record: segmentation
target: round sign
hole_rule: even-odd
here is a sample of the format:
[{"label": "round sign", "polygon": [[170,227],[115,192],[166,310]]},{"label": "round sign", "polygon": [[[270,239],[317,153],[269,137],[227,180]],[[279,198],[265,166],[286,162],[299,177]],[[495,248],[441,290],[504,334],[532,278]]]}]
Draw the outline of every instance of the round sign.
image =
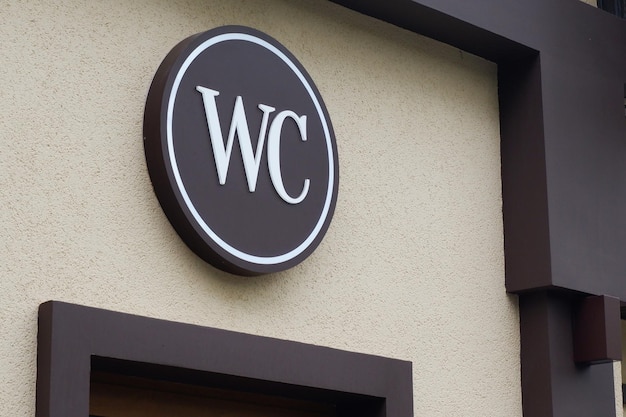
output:
[{"label": "round sign", "polygon": [[286,48],[267,35],[248,27],[228,26],[207,31],[184,40],[169,53],[156,73],[147,98],[144,120],[144,139],[147,164],[156,194],[168,218],[180,236],[194,252],[217,268],[240,275],[255,275],[285,270],[301,262],[317,247],[329,226],[335,207],[338,185],[338,165],[336,143],[328,114],[319,92],[303,67]]}]

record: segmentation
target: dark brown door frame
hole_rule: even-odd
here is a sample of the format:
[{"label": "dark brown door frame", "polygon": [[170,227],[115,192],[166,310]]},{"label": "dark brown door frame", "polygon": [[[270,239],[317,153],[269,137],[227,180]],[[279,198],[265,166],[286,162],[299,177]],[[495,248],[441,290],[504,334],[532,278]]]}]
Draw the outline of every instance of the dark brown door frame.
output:
[{"label": "dark brown door frame", "polygon": [[277,339],[132,315],[49,300],[39,307],[36,417],[87,417],[89,413],[90,387],[93,371],[117,376],[187,384],[245,394],[257,394],[318,403],[334,407],[336,417],[350,417],[358,415],[365,417],[413,417],[412,366],[411,362]]},{"label": "dark brown door frame", "polygon": [[[626,79],[626,21],[575,0],[332,0],[349,8],[481,56],[498,64],[506,276],[506,291],[520,295],[521,347],[523,406],[525,415],[533,417],[615,416],[612,364],[608,363],[590,366],[574,363],[574,319],[585,296],[609,295],[626,302],[626,120],[624,116],[624,83]],[[613,325],[610,340],[618,344]],[[591,317],[605,327],[601,317]],[[609,316],[620,315],[617,307]]]}]

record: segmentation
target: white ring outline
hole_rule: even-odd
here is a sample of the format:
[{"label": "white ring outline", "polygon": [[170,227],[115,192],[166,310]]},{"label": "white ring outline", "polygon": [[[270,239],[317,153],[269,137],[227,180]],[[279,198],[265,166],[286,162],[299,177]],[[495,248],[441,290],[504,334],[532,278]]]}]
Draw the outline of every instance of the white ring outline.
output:
[{"label": "white ring outline", "polygon": [[[263,265],[271,265],[286,262],[299,255],[309,247],[321,230],[329,213],[334,189],[334,155],[329,128],[320,104],[310,85],[300,70],[286,55],[273,45],[264,40],[249,34],[235,32],[218,35],[205,41],[192,51],[183,63],[175,78],[168,102],[166,122],[167,147],[170,163],[178,189],[186,205],[196,222],[202,229],[217,245],[230,254],[240,259],[251,263]],[[184,185],[179,171],[173,144],[172,126],[173,112],[177,92],[183,77],[191,63],[205,50],[218,43],[232,40],[238,40],[251,42],[267,49],[285,62],[298,78],[307,91],[314,104],[323,127],[329,159],[329,177],[327,194],[321,215],[313,230],[305,240],[294,249],[282,255],[274,256],[257,256],[238,250],[224,241],[209,227],[193,205]]]}]

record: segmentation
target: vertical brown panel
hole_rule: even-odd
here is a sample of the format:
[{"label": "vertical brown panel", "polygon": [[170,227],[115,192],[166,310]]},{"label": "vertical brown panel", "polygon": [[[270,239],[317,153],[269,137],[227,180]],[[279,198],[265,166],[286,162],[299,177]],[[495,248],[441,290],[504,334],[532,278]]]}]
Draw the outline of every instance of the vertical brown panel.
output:
[{"label": "vertical brown panel", "polygon": [[576,310],[574,333],[574,360],[580,364],[587,364],[609,362],[621,360],[621,337],[620,314],[620,302],[617,298],[606,296],[591,296],[583,298]]},{"label": "vertical brown panel", "polygon": [[523,409],[526,416],[541,417],[552,417],[552,382],[550,353],[548,347],[550,341],[547,293],[540,294],[524,295],[519,297],[521,344],[521,356],[522,372],[521,376]]},{"label": "vertical brown panel", "polygon": [[546,178],[541,89],[540,57],[537,55],[532,58],[508,62],[498,66],[500,111],[501,117],[501,144],[503,208],[505,251],[506,285],[507,291],[514,292],[531,288],[549,287],[551,283],[551,264],[550,237],[548,231],[548,192],[546,186]]},{"label": "vertical brown panel", "polygon": [[580,299],[548,292],[520,295],[520,309],[523,408],[525,416],[540,417],[614,417],[616,412],[614,399],[613,366],[609,363],[586,366],[576,365],[573,359],[573,317]]},{"label": "vertical brown panel", "polygon": [[88,343],[88,335],[83,332],[85,323],[72,317],[72,312],[65,309],[58,303],[49,302],[41,305],[39,311],[37,388],[36,417],[61,417],[84,416],[88,415],[89,403],[89,382],[91,353]]},{"label": "vertical brown panel", "polygon": [[52,329],[52,303],[41,304],[39,309],[38,326],[37,366],[37,381],[36,404],[36,417],[49,417],[51,406],[51,377]]}]

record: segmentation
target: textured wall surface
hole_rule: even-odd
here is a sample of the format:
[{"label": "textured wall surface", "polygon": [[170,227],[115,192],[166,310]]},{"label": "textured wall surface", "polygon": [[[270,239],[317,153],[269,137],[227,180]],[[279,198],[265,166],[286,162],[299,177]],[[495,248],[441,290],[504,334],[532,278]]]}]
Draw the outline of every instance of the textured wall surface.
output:
[{"label": "textured wall surface", "polygon": [[623,401],[622,389],[621,384],[626,382],[626,367],[622,366],[621,365],[626,357],[626,321],[622,319],[621,323],[622,337],[622,362],[616,362],[615,368],[615,374],[620,376],[622,378],[616,378],[616,401],[619,405],[624,407],[623,410],[624,414],[620,416],[626,415],[626,405],[622,405]]},{"label": "textured wall surface", "polygon": [[[496,66],[463,52],[322,1],[244,0],[24,1],[10,1],[2,6],[0,87],[0,226],[3,235],[0,250],[0,416],[34,416],[37,306],[51,299],[409,360],[413,362],[416,416],[521,416],[518,309],[516,297],[505,294]],[[340,188],[336,214],[324,241],[310,259],[288,272],[256,278],[239,278],[215,270],[191,253],[171,228],[154,195],[143,158],[142,123],[144,100],[154,72],[171,47],[188,36],[224,24],[252,25],[278,39],[304,64],[322,93],[335,127],[340,159]]]}]

